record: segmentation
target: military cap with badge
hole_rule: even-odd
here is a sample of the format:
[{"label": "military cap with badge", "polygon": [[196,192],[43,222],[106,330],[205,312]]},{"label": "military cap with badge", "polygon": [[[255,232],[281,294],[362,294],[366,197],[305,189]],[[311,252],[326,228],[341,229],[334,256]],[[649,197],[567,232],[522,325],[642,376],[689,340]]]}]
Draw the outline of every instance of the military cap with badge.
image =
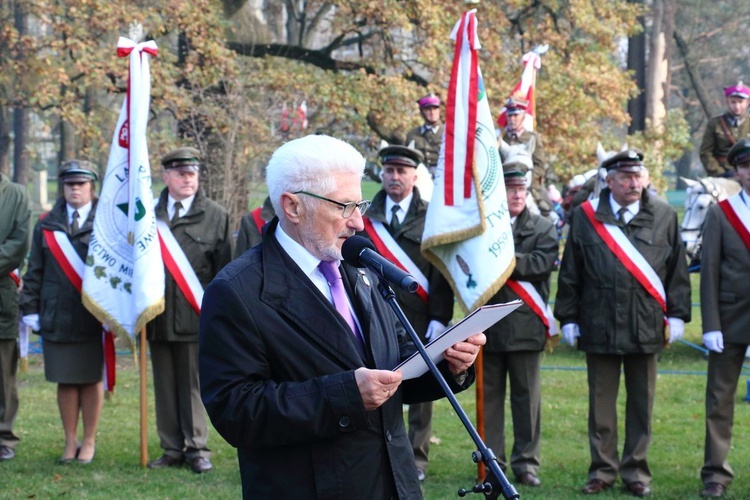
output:
[{"label": "military cap with badge", "polygon": [[735,143],[728,153],[727,158],[728,163],[734,167],[745,166],[750,163],[750,138],[743,138]]},{"label": "military cap with badge", "polygon": [[424,162],[424,155],[420,151],[406,146],[396,145],[391,145],[383,148],[378,152],[382,165],[393,164],[416,168],[422,163]]},{"label": "military cap with badge", "polygon": [[505,101],[506,114],[510,115],[514,115],[519,114],[526,111],[528,107],[528,101],[520,97],[516,96],[512,96]]},{"label": "military cap with badge", "polygon": [[742,99],[746,99],[750,98],[750,90],[741,80],[737,84],[730,86],[724,88],[725,97],[737,97]]},{"label": "military cap with badge", "polygon": [[439,107],[441,103],[440,100],[434,93],[431,93],[419,99],[417,102],[420,108]]},{"label": "military cap with badge", "polygon": [[62,163],[58,169],[58,180],[63,183],[74,183],[93,182],[98,180],[98,176],[95,165],[89,161],[75,159]]},{"label": "military cap with badge", "polygon": [[525,148],[518,148],[509,152],[503,162],[503,173],[506,186],[517,185],[517,186],[524,185],[528,187],[530,179],[527,174],[533,169],[532,157]]},{"label": "military cap with badge", "polygon": [[163,168],[168,170],[172,169],[184,172],[200,172],[200,152],[196,149],[192,147],[179,147],[164,155],[161,159],[161,163]]},{"label": "military cap with badge", "polygon": [[608,173],[613,170],[624,172],[635,173],[642,172],[645,168],[643,161],[644,156],[641,151],[634,149],[627,149],[616,154],[602,162],[601,167],[607,170]]}]

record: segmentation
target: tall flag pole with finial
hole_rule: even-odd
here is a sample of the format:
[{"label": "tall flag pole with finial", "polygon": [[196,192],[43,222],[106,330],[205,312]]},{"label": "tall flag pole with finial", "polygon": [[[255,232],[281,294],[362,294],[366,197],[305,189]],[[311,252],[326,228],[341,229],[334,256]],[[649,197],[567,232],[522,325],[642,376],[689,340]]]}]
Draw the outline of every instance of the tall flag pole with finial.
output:
[{"label": "tall flag pole with finial", "polygon": [[150,74],[149,59],[157,54],[157,45],[152,41],[137,43],[142,38],[142,27],[133,24],[130,38],[120,37],[117,47],[117,55],[129,59],[128,87],[115,129],[106,170],[98,203],[83,278],[82,294],[85,307],[114,333],[133,337],[139,331],[141,355],[141,461],[144,466],[147,460],[145,441],[146,417],[145,351],[146,347],[145,324],[164,310],[164,269],[157,234],[146,135],[150,101]]}]

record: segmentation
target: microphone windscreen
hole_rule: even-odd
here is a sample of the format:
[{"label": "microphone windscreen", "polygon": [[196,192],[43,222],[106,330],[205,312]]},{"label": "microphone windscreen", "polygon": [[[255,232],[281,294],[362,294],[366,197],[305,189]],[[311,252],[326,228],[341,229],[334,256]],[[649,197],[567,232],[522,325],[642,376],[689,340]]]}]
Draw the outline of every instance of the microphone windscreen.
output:
[{"label": "microphone windscreen", "polygon": [[342,256],[347,263],[356,267],[366,267],[360,260],[360,254],[364,249],[368,248],[374,251],[378,251],[376,249],[370,240],[364,237],[356,235],[347,238],[342,245]]}]

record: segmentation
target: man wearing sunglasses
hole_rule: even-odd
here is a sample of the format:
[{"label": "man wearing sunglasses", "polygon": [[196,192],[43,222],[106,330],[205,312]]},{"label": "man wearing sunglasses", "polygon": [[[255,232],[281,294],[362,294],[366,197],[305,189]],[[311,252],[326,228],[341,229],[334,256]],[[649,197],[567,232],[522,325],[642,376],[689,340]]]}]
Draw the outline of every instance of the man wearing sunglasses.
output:
[{"label": "man wearing sunglasses", "polygon": [[[215,429],[237,450],[244,498],[269,498],[292,495],[296,498],[422,498],[410,446],[404,426],[401,405],[436,399],[444,394],[431,374],[408,380],[392,368],[416,350],[378,289],[375,273],[340,262],[342,242],[364,228],[362,215],[370,206],[362,197],[360,184],[366,160],[351,145],[325,135],[311,135],[288,142],[275,151],[266,168],[266,180],[276,216],[267,226],[261,243],[243,253],[220,272],[205,291],[201,317],[199,361],[202,398]],[[485,338],[481,332],[445,350],[440,367],[453,391],[466,389],[474,379],[472,365]]]},{"label": "man wearing sunglasses", "polygon": [[[421,242],[428,202],[421,198],[419,190],[415,185],[417,178],[417,168],[423,160],[423,155],[419,150],[404,146],[392,145],[381,149],[379,153],[382,169],[383,189],[375,195],[372,206],[365,218],[365,231],[382,254],[386,254],[418,280],[422,286],[418,293],[413,294],[397,289],[396,296],[409,321],[425,343],[441,333],[453,317],[453,295],[450,285],[440,272],[421,253]],[[432,401],[408,406],[408,433],[414,454],[419,481],[425,481],[431,435]]]}]

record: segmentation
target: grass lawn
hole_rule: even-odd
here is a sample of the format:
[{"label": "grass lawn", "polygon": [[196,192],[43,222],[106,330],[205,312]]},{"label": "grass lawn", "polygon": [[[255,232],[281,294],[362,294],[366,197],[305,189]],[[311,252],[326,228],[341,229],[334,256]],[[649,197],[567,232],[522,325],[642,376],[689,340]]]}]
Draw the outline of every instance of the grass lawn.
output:
[{"label": "grass lawn", "polygon": [[[153,471],[141,468],[139,445],[138,374],[131,355],[118,355],[118,383],[114,397],[105,402],[99,427],[97,453],[91,465],[61,465],[57,463],[64,443],[55,396],[55,386],[44,380],[41,354],[32,354],[28,372],[19,374],[21,405],[15,428],[22,439],[15,460],[0,464],[0,498],[46,498],[62,496],[97,498],[239,498],[241,493],[235,451],[211,429],[209,444],[213,451],[214,470],[204,475],[196,475],[186,468]],[[682,342],[665,350],[660,358],[653,426],[653,439],[649,459],[654,478],[652,485],[654,498],[696,498],[700,488],[699,473],[703,455],[703,409],[706,363],[703,354]],[[587,435],[587,395],[584,355],[566,346],[559,346],[543,356],[542,388],[543,400],[540,488],[517,487],[522,498],[583,498],[578,489],[585,483],[589,459]],[[435,406],[433,433],[441,442],[432,446],[430,464],[424,486],[425,497],[429,499],[453,499],[460,487],[471,487],[477,468],[470,460],[474,445],[447,401],[438,401]],[[741,379],[737,395],[734,446],[729,457],[737,476],[727,498],[750,498],[750,446],[745,438],[750,420],[750,406],[743,401],[749,369]],[[155,459],[161,454],[155,428],[152,392],[149,396],[149,459]],[[458,398],[473,421],[475,417],[475,392],[470,390]],[[699,317],[688,325],[686,340],[700,344]],[[614,498],[624,495],[618,487],[601,494],[597,498]],[[618,403],[620,415],[624,415],[625,390],[623,386]],[[513,435],[508,414],[506,435]],[[294,498],[293,492],[282,494],[278,498]],[[620,443],[624,436],[621,424]]]}]

